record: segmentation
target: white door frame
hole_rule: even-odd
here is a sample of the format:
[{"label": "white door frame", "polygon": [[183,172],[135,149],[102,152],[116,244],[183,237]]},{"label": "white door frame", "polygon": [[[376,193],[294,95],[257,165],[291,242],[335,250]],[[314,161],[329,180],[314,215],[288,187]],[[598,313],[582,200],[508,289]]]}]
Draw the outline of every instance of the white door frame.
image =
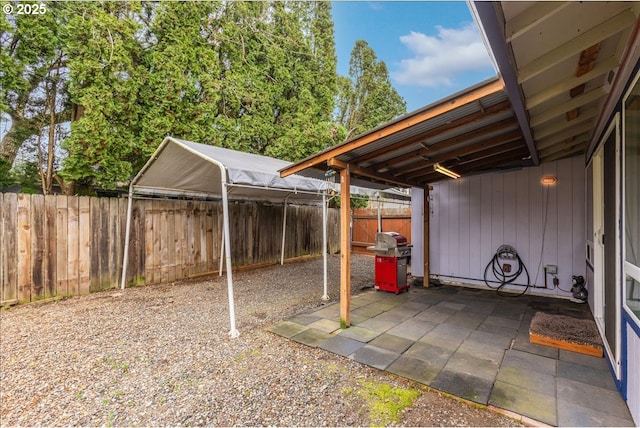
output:
[{"label": "white door frame", "polygon": [[[619,192],[620,186],[620,114],[617,113],[599,143],[598,148],[595,152],[592,160],[593,172],[593,223],[594,263],[594,305],[593,312],[596,323],[602,337],[605,350],[611,362],[617,379],[621,380],[621,322],[620,318],[622,309],[621,305],[620,268],[620,224],[618,220],[620,216],[620,196]],[[606,238],[606,244],[603,244],[604,225],[604,145],[614,131],[615,135],[615,211],[614,215],[616,228],[615,236]],[[616,344],[615,349],[611,349],[605,335],[605,286],[605,274],[612,275],[605,272],[605,245],[607,250],[614,252],[615,262],[615,272],[613,272],[615,287],[615,333]]]}]

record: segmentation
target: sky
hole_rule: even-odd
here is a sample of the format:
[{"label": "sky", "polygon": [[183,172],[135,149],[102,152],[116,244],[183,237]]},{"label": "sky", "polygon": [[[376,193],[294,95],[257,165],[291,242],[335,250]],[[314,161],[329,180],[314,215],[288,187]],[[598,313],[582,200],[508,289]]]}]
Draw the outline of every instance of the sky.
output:
[{"label": "sky", "polygon": [[348,76],[350,54],[357,40],[364,39],[374,51],[378,59],[386,63],[392,85],[407,102],[407,112],[411,112],[496,75],[495,71],[466,2],[447,1],[441,2],[419,1],[333,1],[332,7],[339,75]]}]

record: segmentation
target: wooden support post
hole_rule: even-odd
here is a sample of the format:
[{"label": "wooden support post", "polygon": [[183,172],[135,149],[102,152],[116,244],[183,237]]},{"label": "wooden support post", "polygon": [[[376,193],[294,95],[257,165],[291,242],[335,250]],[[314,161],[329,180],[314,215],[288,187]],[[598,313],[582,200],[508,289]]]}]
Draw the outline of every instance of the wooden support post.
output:
[{"label": "wooden support post", "polygon": [[341,268],[340,293],[340,322],[341,328],[348,328],[350,324],[350,278],[351,274],[350,270],[351,264],[350,231],[350,174],[348,167],[340,170],[340,199],[341,205],[340,212]]},{"label": "wooden support post", "polygon": [[427,185],[424,190],[423,222],[423,262],[424,260],[423,285],[425,287],[429,287],[429,228],[430,206],[430,190],[432,190],[432,186]]}]

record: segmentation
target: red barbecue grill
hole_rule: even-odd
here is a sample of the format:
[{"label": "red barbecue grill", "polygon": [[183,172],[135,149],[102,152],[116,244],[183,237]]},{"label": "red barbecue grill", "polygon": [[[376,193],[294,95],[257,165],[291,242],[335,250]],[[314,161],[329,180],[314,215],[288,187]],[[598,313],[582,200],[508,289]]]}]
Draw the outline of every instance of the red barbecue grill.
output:
[{"label": "red barbecue grill", "polygon": [[407,238],[396,232],[385,232],[376,234],[376,239],[375,246],[366,248],[375,251],[375,286],[376,290],[390,291],[398,294],[402,291],[410,289],[407,280],[407,260],[411,253],[411,249],[407,242]]}]

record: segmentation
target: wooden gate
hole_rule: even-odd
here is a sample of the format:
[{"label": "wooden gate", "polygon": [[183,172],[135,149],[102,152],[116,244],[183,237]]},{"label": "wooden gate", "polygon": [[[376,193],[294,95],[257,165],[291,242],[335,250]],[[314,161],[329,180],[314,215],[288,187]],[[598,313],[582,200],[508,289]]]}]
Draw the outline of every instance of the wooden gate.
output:
[{"label": "wooden gate", "polygon": [[[355,209],[352,218],[352,252],[359,253],[373,254],[373,252],[365,248],[375,245],[375,237],[378,227],[378,214],[377,209]],[[411,243],[411,212],[410,208],[401,208],[399,209],[385,209],[381,210],[382,226],[382,232],[389,231],[397,232],[406,237],[409,243]]]}]

